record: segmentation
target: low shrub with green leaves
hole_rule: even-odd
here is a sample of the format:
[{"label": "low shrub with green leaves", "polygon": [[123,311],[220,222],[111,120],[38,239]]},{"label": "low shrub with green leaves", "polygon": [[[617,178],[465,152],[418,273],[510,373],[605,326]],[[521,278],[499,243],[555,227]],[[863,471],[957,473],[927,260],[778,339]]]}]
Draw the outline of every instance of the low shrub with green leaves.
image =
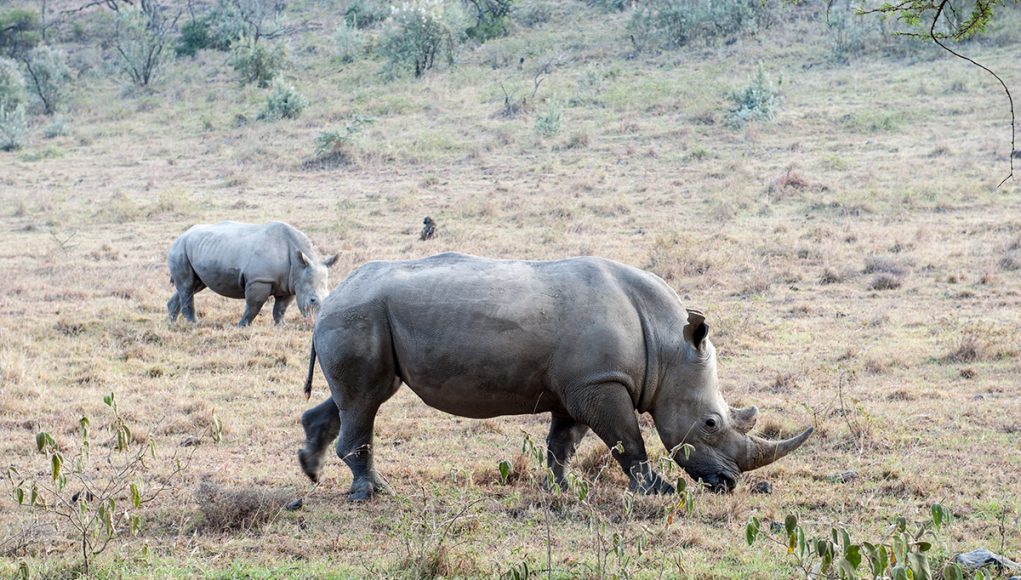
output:
[{"label": "low shrub with green leaves", "polygon": [[12,59],[0,57],[0,102],[6,103],[10,108],[24,103],[26,99],[26,84],[18,63]]},{"label": "low shrub with green leaves", "polygon": [[213,48],[215,48],[209,20],[204,18],[195,18],[187,21],[180,26],[180,33],[175,44],[175,54],[178,56],[195,56],[199,50]]},{"label": "low shrub with green leaves", "polygon": [[0,99],[0,151],[13,151],[22,148],[27,141],[28,129],[24,104],[11,105]]},{"label": "low shrub with green leaves", "polygon": [[365,53],[367,42],[366,34],[361,30],[356,27],[343,22],[336,29],[333,36],[334,48],[337,59],[344,63],[351,63],[358,59]]},{"label": "low shrub with green leaves", "polygon": [[637,5],[628,24],[628,30],[638,48],[678,48],[695,41],[710,42],[720,38],[756,32],[772,23],[775,18],[776,4],[774,0],[732,0],[723,2],[712,0],[648,0]]},{"label": "low shrub with green leaves", "polygon": [[308,99],[300,94],[294,87],[277,79],[273,84],[272,89],[266,100],[263,108],[258,115],[259,120],[273,121],[283,119],[297,119],[308,105]]},{"label": "low shrub with green leaves", "polygon": [[557,99],[550,99],[547,103],[545,109],[536,116],[534,127],[536,133],[542,137],[548,138],[557,135],[561,130],[563,114],[563,108]]},{"label": "low shrub with green leaves", "polygon": [[63,51],[43,45],[35,48],[29,52],[25,61],[26,78],[29,90],[42,106],[44,114],[52,115],[64,106],[69,94],[71,82],[71,71],[67,64],[66,55]]},{"label": "low shrub with green leaves", "polygon": [[40,25],[38,12],[28,9],[16,8],[0,12],[0,54],[14,58],[19,57],[38,44],[40,40]]},{"label": "low shrub with green leaves", "polygon": [[749,84],[742,88],[732,91],[729,97],[734,106],[729,110],[728,123],[738,128],[751,120],[772,121],[781,101],[780,87],[782,83],[782,77],[779,77],[775,83],[768,77],[760,64],[756,73]]},{"label": "low shrub with green leaves", "polygon": [[383,0],[351,0],[348,4],[344,11],[344,20],[347,25],[359,29],[363,29],[372,27],[386,20],[391,15],[391,3]]},{"label": "low shrub with green leaves", "polygon": [[465,31],[467,36],[481,42],[507,35],[510,29],[511,22],[510,17],[511,13],[515,8],[516,0],[466,0],[470,10],[474,12],[475,21]]},{"label": "low shrub with green leaves", "polygon": [[231,60],[231,65],[238,74],[240,82],[244,84],[253,83],[260,87],[268,87],[283,67],[286,57],[284,50],[280,45],[269,46],[265,43],[258,43],[248,38],[242,38],[233,45]]},{"label": "low shrub with green leaves", "polygon": [[453,64],[456,50],[463,38],[466,25],[463,12],[457,4],[442,0],[412,0],[395,8],[383,31],[379,46],[382,56],[387,59],[386,72],[393,78],[412,72],[418,78],[439,63]]}]

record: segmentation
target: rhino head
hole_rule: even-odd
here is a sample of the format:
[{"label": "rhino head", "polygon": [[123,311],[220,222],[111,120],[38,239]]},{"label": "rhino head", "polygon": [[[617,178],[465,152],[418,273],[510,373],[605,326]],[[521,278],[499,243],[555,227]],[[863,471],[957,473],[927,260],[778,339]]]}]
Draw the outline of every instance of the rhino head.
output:
[{"label": "rhino head", "polygon": [[323,301],[329,293],[328,282],[328,269],[337,262],[338,256],[334,254],[321,262],[316,261],[300,250],[296,250],[298,259],[299,268],[293,283],[293,289],[296,296],[297,304],[302,316],[308,317],[317,313]]},{"label": "rhino head", "polygon": [[[676,361],[666,375],[650,411],[661,439],[673,458],[693,479],[701,481],[715,491],[732,491],[742,473],[768,465],[798,448],[814,432],[811,427],[786,440],[770,441],[749,434],[756,422],[758,411],[755,406],[738,409],[728,407],[718,388],[716,352],[708,337],[708,327],[701,312],[688,310],[688,322],[683,331],[684,340]],[[688,455],[681,450],[685,444],[693,446]]]}]

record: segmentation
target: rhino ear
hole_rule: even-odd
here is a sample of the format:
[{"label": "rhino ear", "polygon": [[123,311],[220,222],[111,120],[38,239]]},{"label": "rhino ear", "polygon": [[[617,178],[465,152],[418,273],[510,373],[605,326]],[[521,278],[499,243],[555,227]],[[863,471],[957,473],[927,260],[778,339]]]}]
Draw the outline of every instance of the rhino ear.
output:
[{"label": "rhino ear", "polygon": [[700,351],[704,348],[704,342],[708,335],[709,328],[705,321],[705,315],[701,311],[693,309],[687,309],[687,323],[684,328],[683,332],[685,340],[690,343],[693,347]]},{"label": "rhino ear", "polygon": [[298,258],[302,265],[307,267],[311,263],[311,259],[303,252],[300,250],[298,250],[297,253]]},{"label": "rhino ear", "polygon": [[325,259],[322,263],[325,267],[329,268],[335,265],[338,259],[338,255],[334,255]]}]

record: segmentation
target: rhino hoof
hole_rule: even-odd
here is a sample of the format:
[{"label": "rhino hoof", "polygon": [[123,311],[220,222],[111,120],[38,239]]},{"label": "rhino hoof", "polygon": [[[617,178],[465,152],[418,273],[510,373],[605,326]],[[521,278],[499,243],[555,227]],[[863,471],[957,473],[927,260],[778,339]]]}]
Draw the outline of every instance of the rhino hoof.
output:
[{"label": "rhino hoof", "polygon": [[314,483],[319,483],[318,462],[317,460],[314,465],[311,459],[307,455],[305,449],[300,449],[298,453],[299,463],[302,470],[307,477]]}]

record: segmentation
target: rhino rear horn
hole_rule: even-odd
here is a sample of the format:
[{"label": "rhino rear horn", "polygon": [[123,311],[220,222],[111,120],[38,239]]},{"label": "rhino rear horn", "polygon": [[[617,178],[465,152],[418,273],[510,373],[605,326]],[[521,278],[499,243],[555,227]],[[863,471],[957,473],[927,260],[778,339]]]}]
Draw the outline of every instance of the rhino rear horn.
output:
[{"label": "rhino rear horn", "polygon": [[779,441],[766,440],[755,436],[747,436],[747,444],[744,454],[736,459],[736,463],[742,472],[750,471],[770,464],[792,452],[799,447],[811,436],[814,431],[813,427],[808,427],[805,431],[791,438]]},{"label": "rhino rear horn", "polygon": [[744,435],[753,429],[757,421],[758,411],[756,405],[744,408],[730,408],[731,420],[734,428]]},{"label": "rhino rear horn", "polygon": [[687,309],[687,323],[684,328],[683,333],[685,340],[698,350],[702,350],[704,340],[708,337],[709,327],[705,322],[705,314],[699,310],[693,309]]}]

